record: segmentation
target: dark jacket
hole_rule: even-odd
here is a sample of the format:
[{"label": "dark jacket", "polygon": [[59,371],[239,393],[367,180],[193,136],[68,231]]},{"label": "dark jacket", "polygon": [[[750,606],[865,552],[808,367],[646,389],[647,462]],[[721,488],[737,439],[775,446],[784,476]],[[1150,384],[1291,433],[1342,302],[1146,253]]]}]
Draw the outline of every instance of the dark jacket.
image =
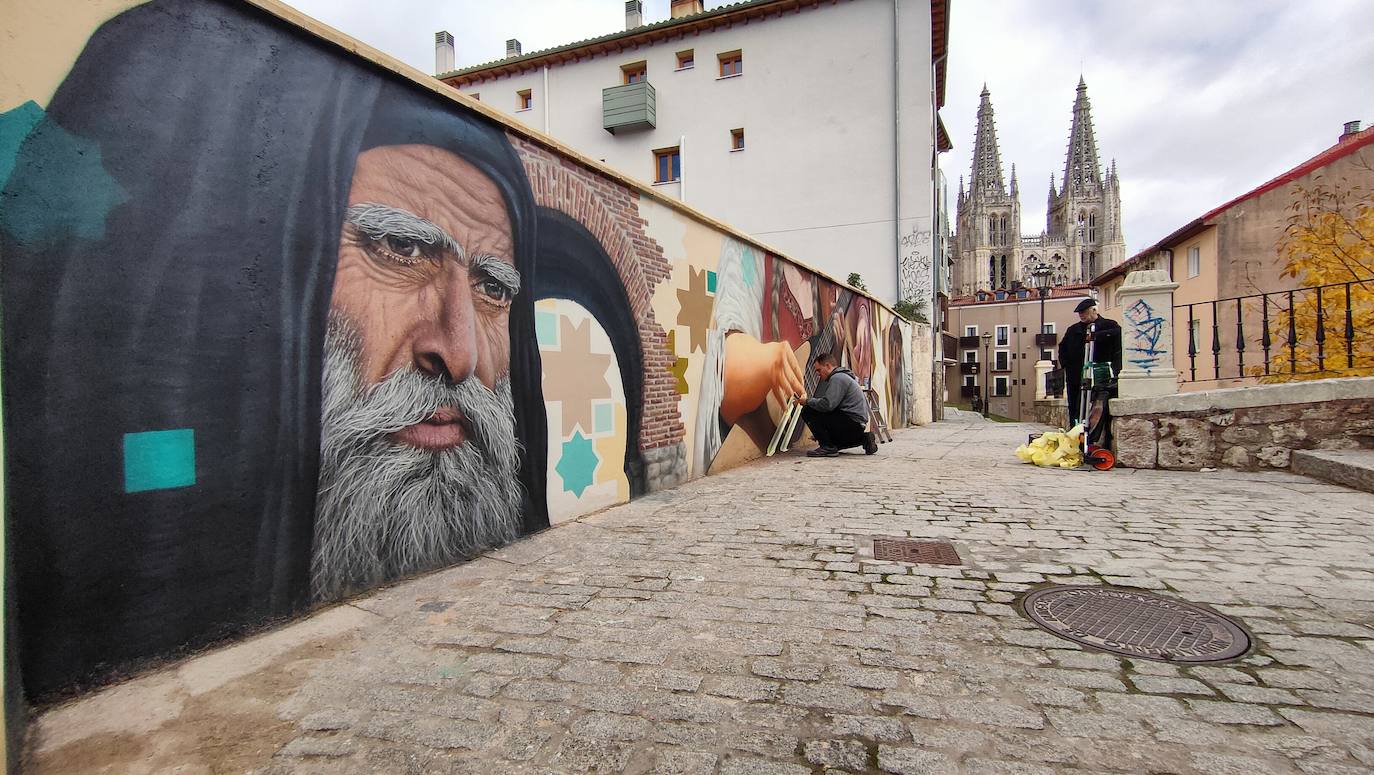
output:
[{"label": "dark jacket", "polygon": [[1095,352],[1093,357],[1096,362],[1111,362],[1116,373],[1119,374],[1122,368],[1122,329],[1117,322],[1100,316],[1094,323],[1088,324],[1080,321],[1070,326],[1065,332],[1059,344],[1059,359],[1067,381],[1076,384],[1080,382],[1085,359],[1085,349],[1087,330],[1090,325],[1094,327]]},{"label": "dark jacket", "polygon": [[834,370],[828,379],[824,380],[817,385],[813,396],[807,399],[804,405],[819,412],[837,411],[852,418],[857,422],[866,426],[869,419],[868,402],[857,380],[850,369],[840,366]]}]

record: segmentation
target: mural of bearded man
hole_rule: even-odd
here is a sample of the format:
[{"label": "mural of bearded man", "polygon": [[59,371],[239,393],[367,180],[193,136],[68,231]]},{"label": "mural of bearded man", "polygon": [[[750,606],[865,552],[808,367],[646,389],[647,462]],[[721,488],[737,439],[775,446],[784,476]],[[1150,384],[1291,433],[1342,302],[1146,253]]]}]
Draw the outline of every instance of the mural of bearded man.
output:
[{"label": "mural of bearded man", "polygon": [[93,37],[19,150],[10,179],[0,182],[7,474],[23,678],[31,698],[145,659],[206,643],[390,579],[451,563],[483,548],[546,526],[546,431],[533,317],[535,207],[522,166],[501,129],[242,4],[207,0],[148,3],[109,20]]}]

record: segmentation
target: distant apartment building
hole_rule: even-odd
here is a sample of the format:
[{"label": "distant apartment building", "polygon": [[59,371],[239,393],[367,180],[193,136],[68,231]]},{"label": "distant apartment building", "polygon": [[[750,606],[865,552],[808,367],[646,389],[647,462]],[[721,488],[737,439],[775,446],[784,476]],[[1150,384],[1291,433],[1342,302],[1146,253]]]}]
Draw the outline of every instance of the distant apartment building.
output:
[{"label": "distant apartment building", "polygon": [[1068,326],[1078,321],[1074,309],[1078,302],[1090,296],[1090,286],[1080,284],[1054,287],[1044,299],[1042,328],[1041,299],[1037,290],[1023,287],[1008,290],[984,291],[951,300],[948,315],[950,343],[945,347],[954,346],[954,361],[945,363],[946,402],[969,406],[977,396],[980,402],[986,400],[990,413],[1020,421],[1035,420],[1036,378],[1036,361],[1058,361],[1057,342]]},{"label": "distant apartment building", "polygon": [[[1293,215],[1300,188],[1329,184],[1362,188],[1366,199],[1374,201],[1374,127],[1361,131],[1359,122],[1349,122],[1334,145],[1271,180],[1199,216],[1126,261],[1092,279],[1104,315],[1121,321],[1147,312],[1122,309],[1120,289],[1129,272],[1148,269],[1165,270],[1178,285],[1173,298],[1174,341],[1169,345],[1182,392],[1255,384],[1267,359],[1278,357],[1282,367],[1287,333],[1275,324],[1290,302],[1288,292],[1301,288],[1298,278],[1282,274],[1281,241]],[[1330,356],[1334,364],[1345,356],[1335,344],[1345,319],[1339,313],[1324,322],[1332,341]],[[1341,288],[1332,289],[1338,311]],[[1299,303],[1308,291],[1298,291],[1294,297]],[[1366,267],[1361,279],[1374,278]],[[1298,321],[1310,327],[1315,321]],[[1266,343],[1266,321],[1270,335]]]},{"label": "distant apartment building", "polygon": [[645,24],[640,0],[628,0],[625,30],[528,54],[512,39],[503,60],[451,70],[454,44],[446,32],[436,36],[436,64],[441,81],[582,152],[722,220],[843,281],[852,271],[860,274],[869,291],[887,302],[912,298],[935,319],[937,201],[935,191],[937,153],[951,147],[936,112],[944,102],[948,0],[749,0],[705,11],[701,0],[672,0],[671,19]]}]

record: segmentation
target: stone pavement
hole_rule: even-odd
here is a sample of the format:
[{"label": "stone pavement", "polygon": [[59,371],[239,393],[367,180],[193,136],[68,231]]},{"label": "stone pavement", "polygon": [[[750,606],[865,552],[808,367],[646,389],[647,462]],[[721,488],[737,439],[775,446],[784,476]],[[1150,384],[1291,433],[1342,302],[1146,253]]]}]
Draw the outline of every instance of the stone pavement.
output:
[{"label": "stone pavement", "polygon": [[[1010,452],[1032,426],[949,422],[901,432],[875,456],[811,460],[792,455],[749,465],[559,527],[456,568],[404,583],[278,631],[49,711],[35,724],[30,745],[32,772],[209,773],[719,773],[723,775],[981,773],[1353,773],[1374,771],[1374,511],[1368,494],[1279,473],[1065,472],[1022,466]],[[1043,582],[1108,583],[1163,591],[1239,617],[1259,639],[1257,650],[1233,664],[1189,668],[1092,652],[1038,630],[1013,607],[1018,595]],[[951,538],[966,561],[963,567],[891,565],[864,558],[858,548],[873,534]]]}]

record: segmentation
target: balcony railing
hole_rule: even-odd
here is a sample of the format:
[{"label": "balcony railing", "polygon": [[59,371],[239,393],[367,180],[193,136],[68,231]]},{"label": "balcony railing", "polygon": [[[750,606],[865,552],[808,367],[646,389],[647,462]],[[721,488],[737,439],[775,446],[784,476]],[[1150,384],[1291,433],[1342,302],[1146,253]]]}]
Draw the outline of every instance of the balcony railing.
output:
[{"label": "balcony railing", "polygon": [[971,398],[979,395],[979,387],[975,385],[961,385],[960,390],[960,396],[963,398]]},{"label": "balcony railing", "polygon": [[952,335],[942,333],[941,338],[943,351],[943,355],[947,358],[954,357],[958,350],[958,339]]},{"label": "balcony railing", "polygon": [[[1177,366],[1185,383],[1251,377],[1280,379],[1300,375],[1340,376],[1374,369],[1374,331],[1369,323],[1374,317],[1374,279],[1279,291],[1174,306],[1175,351],[1181,355]],[[1146,367],[1174,357],[1150,337],[1157,327],[1153,311],[1138,304],[1124,311],[1126,327],[1125,359]]]},{"label": "balcony railing", "polygon": [[653,129],[656,125],[656,92],[647,80],[603,89],[603,128],[613,134],[645,129]]},{"label": "balcony railing", "polygon": [[1046,396],[1056,398],[1063,397],[1066,381],[1064,369],[1055,369],[1045,373],[1045,380]]},{"label": "balcony railing", "polygon": [[959,347],[965,349],[975,349],[981,346],[979,336],[975,335],[973,336],[963,336],[959,338],[958,343]]},{"label": "balcony railing", "polygon": [[1057,335],[1053,333],[1040,333],[1035,335],[1034,342],[1037,347],[1046,348],[1054,348],[1057,344]]},{"label": "balcony railing", "polygon": [[975,375],[980,373],[980,364],[976,362],[961,361],[959,365],[960,367],[959,371],[961,375]]}]

